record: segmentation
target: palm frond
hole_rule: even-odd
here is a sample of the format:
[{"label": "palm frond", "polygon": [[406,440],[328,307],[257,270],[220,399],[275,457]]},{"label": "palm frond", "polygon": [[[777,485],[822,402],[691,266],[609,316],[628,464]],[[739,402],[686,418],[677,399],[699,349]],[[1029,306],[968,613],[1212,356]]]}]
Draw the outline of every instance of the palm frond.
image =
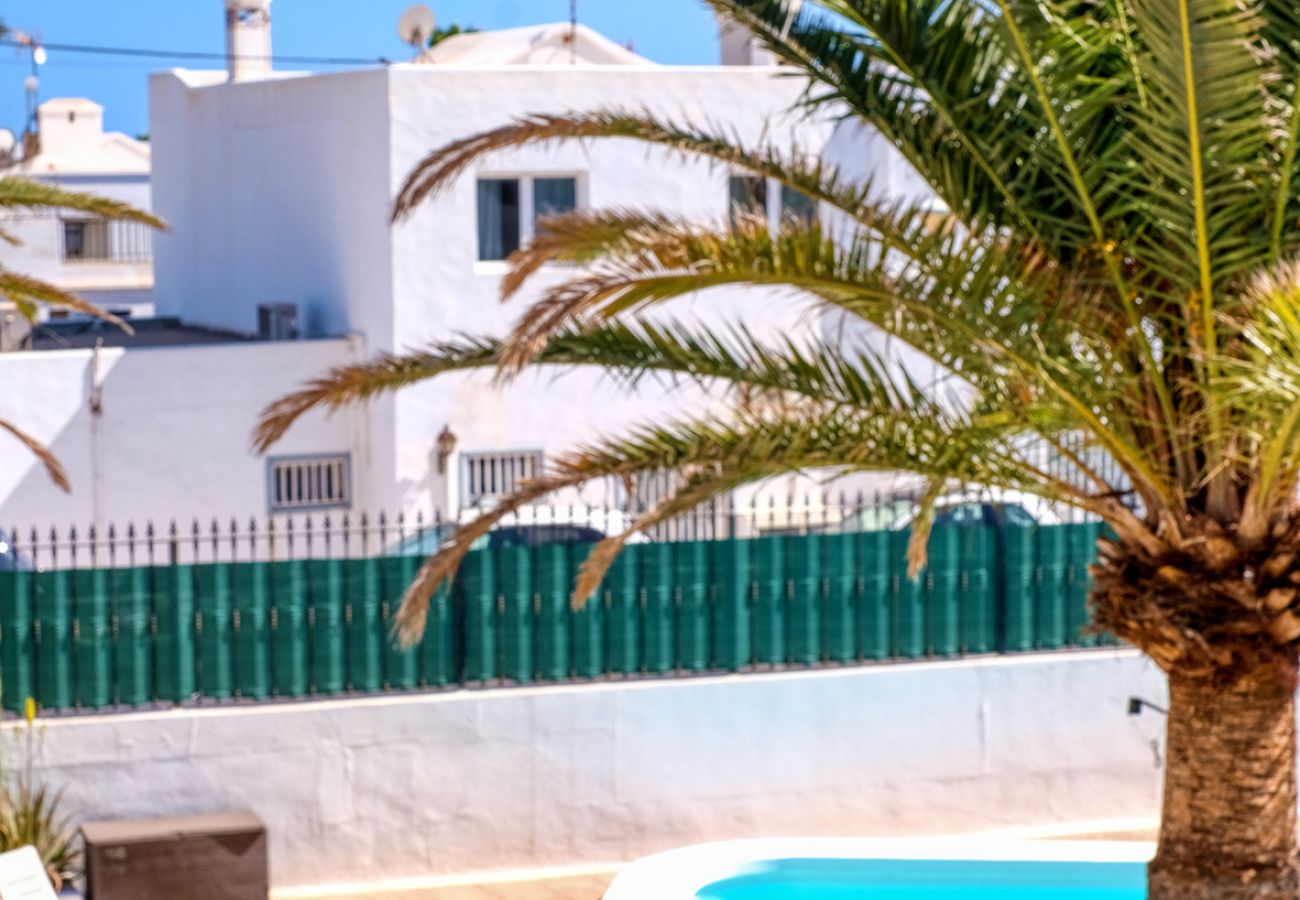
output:
[{"label": "palm frond", "polygon": [[[1017,229],[1055,252],[1067,252],[1088,229],[1059,153],[1034,116],[1026,116],[1023,101],[1028,87],[990,7],[976,0],[821,0],[807,5],[792,27],[787,24],[789,7],[781,0],[709,0],[711,6],[754,32],[771,51],[808,73],[820,90],[811,92],[813,102],[842,104],[882,132],[948,206],[977,228],[989,224]],[[1110,129],[1102,104],[1076,104],[1071,116],[1085,145],[1103,144]],[[1071,68],[1071,77],[1096,83],[1096,70],[1107,65],[1104,45],[1094,57],[1082,59]]]},{"label": "palm frond", "polygon": [[[625,477],[644,472],[682,474],[682,486],[633,526],[633,530],[648,527],[745,484],[788,473],[811,470],[912,472],[943,486],[954,483],[997,483],[1096,512],[1115,521],[1125,534],[1138,533],[1152,546],[1160,543],[1126,509],[1111,498],[1094,496],[1037,471],[1016,448],[1006,421],[972,421],[914,395],[902,402],[882,395],[869,410],[843,410],[814,403],[783,408],[774,415],[755,415],[740,409],[731,415],[645,427],[558,458],[546,476],[526,486],[495,509],[462,528],[454,542],[440,550],[425,566],[405,598],[399,617],[401,638],[406,644],[418,638],[424,624],[429,597],[455,572],[471,544],[504,517],[558,489],[610,477]],[[572,601],[580,606],[598,586],[630,531],[598,545],[583,565]]]},{"label": "palm frond", "polygon": [[917,349],[995,398],[1017,395],[1031,384],[1050,401],[1065,404],[1073,417],[1083,417],[1149,500],[1174,500],[1169,482],[1149,463],[1136,434],[1117,431],[1115,415],[1109,425],[1095,410],[1098,405],[1115,406],[1115,396],[1088,394],[1107,358],[1081,354],[1081,339],[1095,328],[1098,345],[1110,340],[1105,317],[1056,277],[1053,267],[1014,244],[990,243],[950,231],[910,232],[911,257],[902,269],[878,239],[845,249],[813,224],[789,223],[778,233],[769,232],[764,223],[754,221],[720,233],[685,224],[658,231],[643,241],[630,232],[591,273],[549,289],[523,315],[502,348],[502,366],[511,373],[533,361],[559,329],[639,311],[685,294],[723,285],[783,286],[796,288],[827,305],[856,316]]},{"label": "palm frond", "polygon": [[1193,295],[1207,356],[1216,353],[1215,295],[1235,273],[1264,264],[1269,249],[1260,226],[1260,210],[1268,208],[1270,181],[1263,172],[1272,136],[1284,126],[1270,108],[1255,46],[1263,23],[1250,4],[1226,4],[1213,0],[1132,0],[1136,21],[1149,52],[1142,57],[1143,72],[1149,86],[1150,108],[1134,115],[1136,130],[1131,146],[1150,180],[1134,180],[1133,190],[1148,188],[1141,197],[1166,227],[1193,237],[1193,252],[1164,242],[1148,244],[1147,256],[1188,295]]},{"label": "palm frond", "polygon": [[1296,187],[1300,180],[1296,170],[1300,163],[1297,147],[1300,142],[1300,6],[1289,0],[1261,0],[1256,9],[1261,20],[1260,35],[1264,45],[1261,55],[1272,60],[1277,69],[1277,79],[1265,81],[1263,87],[1273,95],[1282,112],[1280,117],[1286,124],[1278,135],[1279,161],[1272,216],[1270,226],[1271,263],[1276,265],[1285,258],[1284,249],[1294,248],[1295,224],[1300,218],[1300,205]]},{"label": "palm frond", "polygon": [[60,462],[45,445],[21,429],[9,420],[0,418],[0,429],[19,441],[40,461],[51,481],[58,487],[66,492],[70,492],[71,486],[66,471]]},{"label": "palm frond", "polygon": [[822,162],[820,156],[796,148],[748,147],[738,136],[658,118],[648,112],[611,110],[579,114],[534,114],[508,125],[450,143],[430,154],[417,164],[405,181],[394,203],[392,218],[396,222],[410,215],[415,208],[441,191],[485,155],[522,146],[557,141],[615,138],[634,139],[702,160],[773,179],[855,218],[860,214],[871,186],[843,182]]},{"label": "palm frond", "polygon": [[39,306],[44,305],[68,310],[96,318],[109,323],[131,335],[135,332],[126,321],[94,304],[49,283],[5,269],[0,267],[0,293],[15,303],[22,315],[30,321],[35,321]]},{"label": "palm frond", "polygon": [[124,202],[87,193],[72,191],[44,182],[11,176],[2,176],[0,180],[0,209],[24,208],[28,209],[53,208],[83,212],[98,218],[139,222],[158,229],[166,229],[166,224],[157,216]]},{"label": "palm frond", "polygon": [[[649,376],[675,383],[683,379],[703,386],[727,385],[747,400],[793,394],[849,408],[869,408],[882,396],[899,405],[924,393],[901,371],[892,371],[890,361],[869,344],[843,342],[833,345],[814,339],[796,340],[787,336],[761,341],[741,324],[707,329],[676,322],[614,321],[594,328],[571,328],[550,337],[534,364],[567,368],[595,366],[625,387],[632,388]],[[265,452],[301,417],[313,409],[332,411],[454,371],[500,368],[505,344],[499,339],[467,337],[406,354],[385,354],[368,363],[338,367],[264,409],[253,440],[256,452]]]},{"label": "palm frond", "polygon": [[1257,279],[1245,299],[1246,313],[1233,325],[1241,330],[1246,353],[1221,360],[1226,388],[1221,393],[1220,417],[1240,421],[1244,439],[1258,449],[1252,454],[1257,470],[1244,499],[1240,531],[1251,540],[1262,538],[1278,516],[1288,511],[1300,472],[1300,313],[1300,263],[1291,263]]},{"label": "palm frond", "polygon": [[569,476],[565,477],[544,477],[523,485],[512,496],[502,499],[491,511],[460,527],[439,551],[423,563],[405,592],[393,620],[392,635],[402,646],[409,647],[420,639],[426,627],[429,601],[442,585],[452,578],[475,542],[489,531],[500,521],[523,507],[563,488],[583,483],[585,478]]}]

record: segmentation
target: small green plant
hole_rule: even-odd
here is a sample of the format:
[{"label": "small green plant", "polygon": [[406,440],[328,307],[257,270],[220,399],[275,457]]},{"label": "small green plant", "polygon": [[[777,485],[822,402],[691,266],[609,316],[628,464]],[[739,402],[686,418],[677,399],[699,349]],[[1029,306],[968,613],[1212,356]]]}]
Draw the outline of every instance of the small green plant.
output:
[{"label": "small green plant", "polygon": [[6,790],[0,798],[0,850],[6,851],[29,845],[37,850],[57,891],[79,872],[81,853],[75,842],[75,833],[68,816],[61,812],[62,790],[51,792],[47,786],[30,784],[23,778],[18,784]]},{"label": "small green plant", "polygon": [[0,785],[0,853],[30,845],[36,849],[56,890],[80,872],[81,855],[69,816],[61,811],[63,790],[52,791],[48,786],[37,784],[33,773],[36,705],[32,698],[28,698],[25,707],[27,725],[24,735],[25,761],[16,777],[5,777]]},{"label": "small green plant", "polygon": [[432,47],[436,46],[443,41],[449,38],[464,34],[478,33],[481,30],[472,26],[462,26],[456,22],[446,27],[435,28],[429,40],[429,46]]}]

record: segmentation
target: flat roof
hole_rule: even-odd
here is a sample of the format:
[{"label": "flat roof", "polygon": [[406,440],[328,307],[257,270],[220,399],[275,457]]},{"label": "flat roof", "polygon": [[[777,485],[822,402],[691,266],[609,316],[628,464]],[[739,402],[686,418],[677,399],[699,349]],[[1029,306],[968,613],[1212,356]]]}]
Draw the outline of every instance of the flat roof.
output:
[{"label": "flat roof", "polygon": [[56,320],[39,324],[33,328],[30,341],[31,350],[90,349],[102,342],[102,346],[127,348],[218,344],[252,341],[252,337],[184,323],[179,318],[128,319],[135,333],[129,334],[109,323],[93,319]]}]

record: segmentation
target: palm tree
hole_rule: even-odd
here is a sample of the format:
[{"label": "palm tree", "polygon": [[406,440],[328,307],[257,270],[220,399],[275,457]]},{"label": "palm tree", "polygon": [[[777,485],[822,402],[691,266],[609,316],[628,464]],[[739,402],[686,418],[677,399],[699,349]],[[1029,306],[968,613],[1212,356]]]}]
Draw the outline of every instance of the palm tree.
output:
[{"label": "palm tree", "polygon": [[[797,14],[784,0],[709,0],[811,80],[806,100],[863,120],[905,156],[945,206],[882,201],[823,166],[699,127],[621,111],[536,116],[438,148],[411,173],[395,204],[399,220],[494,151],[542,142],[612,137],[637,139],[779,181],[812,197],[855,233],[797,221],[697,224],[649,211],[581,211],[550,220],[538,240],[515,255],[503,292],[509,297],[548,260],[587,264],[572,280],[544,291],[506,338],[464,339],[333,371],[267,408],[255,439],[265,449],[308,409],[346,405],[450,371],[487,367],[507,378],[528,366],[599,366],[632,383],[650,372],[734,389],[734,413],[648,426],[561,457],[546,474],[470,525],[422,568],[399,617],[407,641],[421,634],[427,599],[495,520],[549,492],[597,478],[654,470],[680,473],[680,489],[634,525],[640,529],[745,483],[804,469],[912,471],[927,480],[926,507],[953,481],[1010,488],[1081,509],[1107,522],[1114,537],[1101,541],[1091,601],[1095,622],[1144,651],[1169,675],[1168,752],[1159,851],[1150,868],[1150,898],[1298,898],[1295,686],[1300,638],[1300,261],[1300,8],[1291,0],[809,0]],[[775,344],[746,331],[650,322],[642,313],[668,299],[717,285],[792,285],[813,305],[862,322],[925,354],[970,391],[967,407],[938,402],[866,343]],[[580,572],[574,601],[590,595],[628,534],[598,544]],[[914,569],[922,563],[929,512],[920,515],[909,554]],[[1051,446],[1064,469],[1041,467],[1025,448]]]},{"label": "palm tree", "polygon": [[[22,210],[66,209],[105,219],[141,222],[155,228],[165,227],[161,219],[120,201],[65,189],[52,184],[15,176],[0,176],[0,212],[9,213]],[[56,286],[0,266],[0,294],[15,304],[21,315],[34,322],[41,306],[61,308],[102,319],[130,332],[130,326],[116,316],[77,296]],[[25,445],[42,463],[52,481],[65,491],[70,490],[70,483],[64,469],[55,456],[40,442],[9,420],[0,417],[0,428]],[[0,240],[14,246],[21,242],[0,227]]]}]

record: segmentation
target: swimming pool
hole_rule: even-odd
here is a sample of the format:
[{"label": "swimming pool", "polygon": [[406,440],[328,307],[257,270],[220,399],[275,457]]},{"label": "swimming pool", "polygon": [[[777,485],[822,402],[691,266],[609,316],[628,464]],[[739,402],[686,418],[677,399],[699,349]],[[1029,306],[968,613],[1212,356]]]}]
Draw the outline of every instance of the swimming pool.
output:
[{"label": "swimming pool", "polygon": [[893,840],[848,840],[798,839],[729,842],[685,848],[638,861],[622,871],[604,900],[898,900],[1144,900],[1145,870],[1154,848],[1150,843],[1089,841],[1081,842],[1032,841],[991,843],[959,839]]}]

